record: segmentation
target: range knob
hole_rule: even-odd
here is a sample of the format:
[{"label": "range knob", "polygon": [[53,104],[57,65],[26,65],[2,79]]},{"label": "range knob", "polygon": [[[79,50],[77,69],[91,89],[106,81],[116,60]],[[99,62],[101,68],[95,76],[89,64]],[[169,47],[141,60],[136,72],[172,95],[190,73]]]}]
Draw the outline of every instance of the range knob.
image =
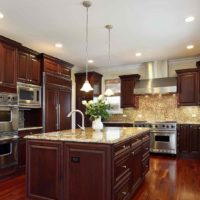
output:
[{"label": "range knob", "polygon": [[171,128],[174,128],[174,125],[171,125]]},{"label": "range knob", "polygon": [[153,125],[149,124],[149,127],[152,128],[152,126]]},{"label": "range knob", "polygon": [[158,128],[157,124],[156,126],[155,124],[155,128]]},{"label": "range knob", "polygon": [[166,125],[162,125],[163,129],[165,126]]},{"label": "range knob", "polygon": [[169,128],[169,125],[168,125],[165,127]]}]

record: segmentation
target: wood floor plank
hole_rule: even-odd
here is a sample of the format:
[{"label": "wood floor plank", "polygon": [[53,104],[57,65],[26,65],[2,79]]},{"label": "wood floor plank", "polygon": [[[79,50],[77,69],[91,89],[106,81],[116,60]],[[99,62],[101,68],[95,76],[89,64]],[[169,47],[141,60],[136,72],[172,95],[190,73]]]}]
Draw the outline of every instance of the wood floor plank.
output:
[{"label": "wood floor plank", "polygon": [[[200,160],[188,160],[178,159],[171,157],[161,156],[151,156],[150,163],[150,170],[146,177],[144,182],[137,192],[132,200],[200,200]],[[26,198],[25,183],[25,175],[21,175],[10,179],[0,181],[0,200],[30,200]]]}]

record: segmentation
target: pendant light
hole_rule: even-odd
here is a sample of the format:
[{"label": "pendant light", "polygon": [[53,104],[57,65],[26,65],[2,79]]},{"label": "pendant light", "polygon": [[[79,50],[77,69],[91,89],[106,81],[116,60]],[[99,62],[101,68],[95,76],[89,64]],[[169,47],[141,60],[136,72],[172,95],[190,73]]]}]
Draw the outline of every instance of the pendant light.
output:
[{"label": "pendant light", "polygon": [[86,52],[86,79],[81,89],[79,90],[86,92],[92,91],[93,89],[90,84],[88,80],[88,8],[93,4],[89,1],[83,1],[83,5],[86,9],[87,13],[86,11],[86,50],[85,48]]},{"label": "pendant light", "polygon": [[[110,53],[110,45],[111,47],[110,42],[111,44],[110,39],[110,30],[114,27],[111,25],[106,25],[105,27],[108,31],[108,65],[110,66],[111,61],[110,56],[111,58]],[[110,96],[114,95],[113,91],[109,88],[107,88],[104,94],[106,96]]]}]

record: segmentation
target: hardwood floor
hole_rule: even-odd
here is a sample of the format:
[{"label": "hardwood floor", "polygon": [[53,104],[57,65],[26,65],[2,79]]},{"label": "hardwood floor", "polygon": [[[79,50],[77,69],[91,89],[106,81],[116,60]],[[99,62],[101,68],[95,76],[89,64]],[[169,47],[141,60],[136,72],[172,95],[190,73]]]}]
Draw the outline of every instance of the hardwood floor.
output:
[{"label": "hardwood floor", "polygon": [[155,157],[151,157],[150,164],[150,170],[146,177],[144,182],[137,192],[133,200],[200,200],[200,160],[188,160],[178,159],[167,157],[153,156]]},{"label": "hardwood floor", "polygon": [[[200,160],[178,160],[174,158],[153,156],[150,160],[150,171],[146,177],[144,182],[137,192],[133,200],[200,200]],[[25,176],[21,175],[13,178],[2,181],[0,181],[0,200],[29,200],[26,198],[25,185]]]}]

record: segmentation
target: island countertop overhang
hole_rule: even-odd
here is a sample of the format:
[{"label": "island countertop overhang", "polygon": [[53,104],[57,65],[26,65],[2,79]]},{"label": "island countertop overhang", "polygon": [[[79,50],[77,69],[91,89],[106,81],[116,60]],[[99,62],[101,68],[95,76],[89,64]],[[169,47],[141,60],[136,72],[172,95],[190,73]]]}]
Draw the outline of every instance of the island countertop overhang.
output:
[{"label": "island countertop overhang", "polygon": [[137,127],[138,128],[132,127],[126,127],[128,128],[122,127],[104,127],[102,131],[98,132],[96,132],[91,128],[86,128],[84,132],[79,129],[75,129],[59,131],[46,133],[30,135],[26,136],[25,139],[41,140],[56,141],[70,142],[89,143],[112,144],[113,144],[127,140],[138,136],[149,131],[151,129],[147,128],[143,128]]}]

